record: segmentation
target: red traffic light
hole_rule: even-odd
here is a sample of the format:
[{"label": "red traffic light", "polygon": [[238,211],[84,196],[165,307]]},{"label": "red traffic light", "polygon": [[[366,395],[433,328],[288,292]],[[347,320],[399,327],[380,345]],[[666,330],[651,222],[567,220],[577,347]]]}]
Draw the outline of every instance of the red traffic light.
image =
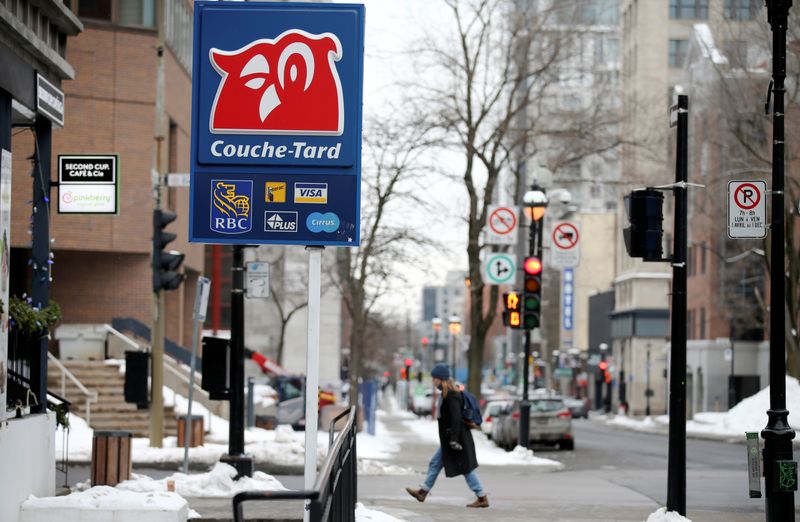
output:
[{"label": "red traffic light", "polygon": [[608,368],[608,364],[606,361],[602,361],[598,363],[598,368],[602,371],[606,371]]},{"label": "red traffic light", "polygon": [[533,275],[539,275],[542,271],[542,264],[540,259],[535,257],[529,257],[525,259],[523,267],[526,274]]},{"label": "red traffic light", "polygon": [[429,344],[429,340],[428,337],[422,337],[421,342],[421,343],[423,346],[427,346]]},{"label": "red traffic light", "polygon": [[383,376],[388,378],[391,375],[389,371],[384,371],[384,372]]},{"label": "red traffic light", "polygon": [[409,367],[413,365],[413,359],[409,358],[408,358],[406,359],[405,360],[405,366]]}]

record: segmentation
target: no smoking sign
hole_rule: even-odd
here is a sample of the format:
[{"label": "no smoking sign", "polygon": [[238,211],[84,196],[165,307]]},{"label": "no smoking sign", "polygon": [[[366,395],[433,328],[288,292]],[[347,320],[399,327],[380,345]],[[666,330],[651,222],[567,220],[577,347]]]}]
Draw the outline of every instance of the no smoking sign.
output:
[{"label": "no smoking sign", "polygon": [[729,181],[728,186],[728,236],[733,239],[748,238],[765,238],[767,233],[766,218],[766,194],[767,186],[765,181]]}]

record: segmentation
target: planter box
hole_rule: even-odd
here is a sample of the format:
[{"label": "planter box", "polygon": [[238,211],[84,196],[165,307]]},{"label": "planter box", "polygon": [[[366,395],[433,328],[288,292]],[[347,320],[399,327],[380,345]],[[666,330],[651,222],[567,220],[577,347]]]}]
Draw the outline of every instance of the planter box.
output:
[{"label": "planter box", "polygon": [[73,359],[78,360],[105,360],[105,347],[107,336],[107,332],[102,324],[68,324],[59,326],[55,331],[55,339],[59,341],[59,345],[60,359],[65,360]]}]

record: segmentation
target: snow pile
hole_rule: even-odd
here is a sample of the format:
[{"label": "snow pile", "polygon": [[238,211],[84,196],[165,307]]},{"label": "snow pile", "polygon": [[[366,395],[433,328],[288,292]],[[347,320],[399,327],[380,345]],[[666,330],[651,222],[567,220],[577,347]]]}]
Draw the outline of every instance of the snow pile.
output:
[{"label": "snow pile", "polygon": [[641,420],[634,419],[623,415],[618,415],[608,420],[607,419],[607,424],[620,426],[622,427],[640,430],[647,430],[658,426],[652,418],[648,416]]},{"label": "snow pile", "polygon": [[411,475],[416,474],[414,470],[410,468],[387,463],[379,460],[363,459],[359,456],[358,461],[357,472],[359,476],[365,476],[370,475],[374,476],[397,475]]},{"label": "snow pile", "polygon": [[357,503],[356,506],[355,516],[357,522],[405,522],[402,520],[394,517],[383,512],[367,508],[361,503]]},{"label": "snow pile", "polygon": [[661,507],[655,512],[649,515],[645,522],[691,522],[691,520],[683,516],[678,513],[673,511],[667,512],[665,507]]},{"label": "snow pile", "polygon": [[171,511],[184,512],[184,520],[188,514],[188,505],[185,499],[176,493],[167,492],[166,488],[157,492],[144,492],[124,491],[110,486],[96,486],[85,491],[72,493],[64,496],[38,498],[32,495],[20,506],[22,510],[36,510],[83,511],[91,510],[128,511],[144,512],[151,511]]},{"label": "snow pile", "polygon": [[234,480],[237,474],[236,469],[227,464],[218,462],[210,472],[198,474],[190,474],[176,473],[168,477],[158,480],[142,475],[133,474],[134,478],[118,484],[117,488],[122,490],[142,493],[168,491],[168,482],[174,483],[174,491],[184,497],[229,498],[242,491],[282,491],[287,490],[279,481],[270,475],[257,471],[250,477],[243,477],[238,480]]},{"label": "snow pile", "polygon": [[275,389],[266,384],[255,384],[253,390],[254,404],[266,408],[271,406],[277,404],[278,395]]},{"label": "snow pile", "polygon": [[400,445],[398,441],[386,427],[379,417],[376,421],[375,436],[371,435],[364,431],[357,434],[357,450],[359,458],[374,459],[390,459],[392,455],[400,452]]}]

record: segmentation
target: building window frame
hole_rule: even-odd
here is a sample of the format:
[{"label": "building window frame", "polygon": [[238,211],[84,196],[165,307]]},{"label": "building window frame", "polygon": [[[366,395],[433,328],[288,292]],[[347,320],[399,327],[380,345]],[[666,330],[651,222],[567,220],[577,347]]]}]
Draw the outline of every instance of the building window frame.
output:
[{"label": "building window frame", "polygon": [[763,9],[764,2],[757,0],[725,0],[724,3],[723,11],[725,19],[735,21],[752,21],[757,17],[760,10]]},{"label": "building window frame", "polygon": [[699,20],[707,20],[709,13],[709,0],[670,0],[669,7],[669,13],[670,19]]},{"label": "building window frame", "polygon": [[[72,11],[82,20],[87,20],[96,23],[106,24],[133,29],[138,29],[150,31],[156,31],[158,23],[157,0],[141,0],[142,8],[142,23],[138,24],[134,23],[124,23],[120,22],[120,3],[128,0],[106,0],[109,4],[109,18],[101,18],[83,15],[80,11],[80,4],[81,0],[65,0],[65,2]],[[151,4],[149,8],[151,12],[150,17],[153,24],[147,23],[144,19],[147,8],[146,4]],[[105,0],[98,0],[97,1],[102,2]]]},{"label": "building window frame", "polygon": [[688,54],[689,41],[684,39],[670,39],[668,47],[668,63],[670,68],[683,68],[685,64]]}]

